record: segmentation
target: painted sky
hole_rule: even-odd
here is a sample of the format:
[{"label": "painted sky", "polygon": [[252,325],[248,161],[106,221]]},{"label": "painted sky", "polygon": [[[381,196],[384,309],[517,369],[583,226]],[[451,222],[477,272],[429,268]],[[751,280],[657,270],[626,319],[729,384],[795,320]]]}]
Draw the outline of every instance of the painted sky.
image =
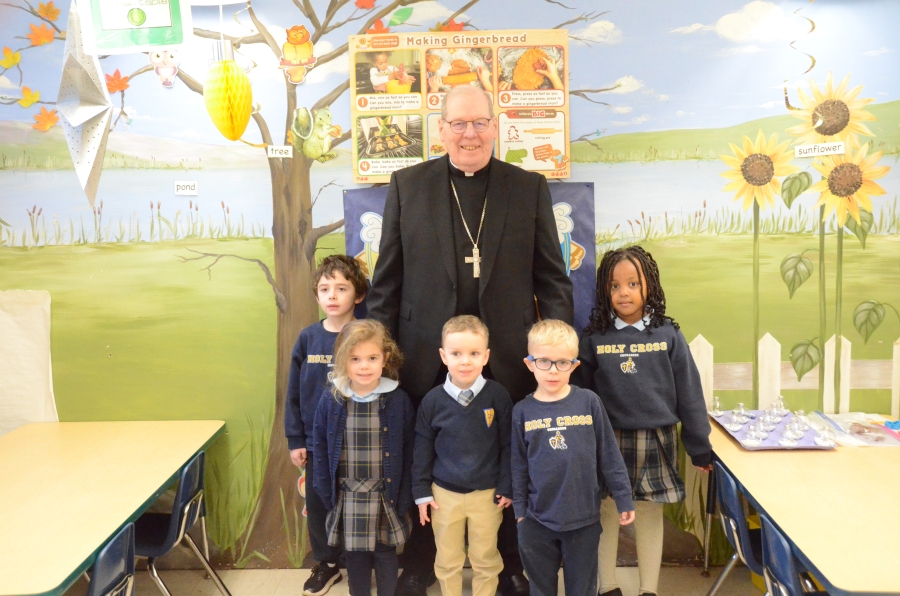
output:
[{"label": "painted sky", "polygon": [[[482,0],[458,19],[482,30],[549,27],[589,12],[605,12],[595,20],[568,25],[569,33],[586,41],[571,40],[571,89],[603,88],[619,83],[617,91],[594,96],[609,107],[572,98],[572,138],[600,129],[604,135],[629,132],[729,126],[757,118],[785,113],[782,84],[788,78],[791,86],[807,86],[811,76],[821,85],[830,70],[839,79],[852,72],[851,85],[864,84],[863,96],[882,102],[900,98],[895,24],[900,22],[900,2],[889,0],[820,0],[815,2],[697,1],[563,0],[566,7],[544,0]],[[201,99],[178,81],[173,89],[165,89],[151,71],[133,79],[125,101],[133,132],[227,145],[210,122]],[[283,136],[285,96],[282,71],[276,69],[276,58],[266,46],[244,46],[242,59],[251,69],[254,97],[277,140]],[[42,99],[52,101],[58,89],[64,42],[22,51],[23,85],[40,90]],[[310,73],[308,81],[298,89],[298,105],[311,105],[347,77],[346,55]],[[284,28],[308,23],[289,0],[257,0],[255,10],[280,45],[285,39]],[[30,44],[23,36],[38,19],[4,4],[0,9],[0,45],[17,49]],[[464,2],[448,1],[417,4],[408,24],[392,30],[421,30],[449,17]],[[210,41],[195,38],[183,49],[181,68],[202,82],[211,57]],[[108,57],[100,62],[106,73],[130,74],[149,62],[144,54]],[[252,24],[241,4],[225,6],[225,32],[234,35],[250,35]],[[319,56],[344,43],[347,35],[356,34],[363,21],[355,21],[327,35],[316,47]],[[219,30],[218,8],[193,7],[194,27]],[[0,119],[30,121],[39,107],[0,106]],[[0,77],[0,95],[20,97],[19,73],[13,68]],[[345,94],[333,105],[334,121],[346,128],[349,120],[349,94]],[[350,2],[334,20],[350,17],[355,8]],[[258,132],[251,123],[245,138],[258,142]],[[813,55],[818,63],[809,74],[803,75],[811,60],[802,52]],[[63,26],[67,16],[67,3],[63,0],[59,24]],[[810,35],[808,22],[802,16],[813,20],[817,28]],[[324,1],[312,2],[324,13]]]}]

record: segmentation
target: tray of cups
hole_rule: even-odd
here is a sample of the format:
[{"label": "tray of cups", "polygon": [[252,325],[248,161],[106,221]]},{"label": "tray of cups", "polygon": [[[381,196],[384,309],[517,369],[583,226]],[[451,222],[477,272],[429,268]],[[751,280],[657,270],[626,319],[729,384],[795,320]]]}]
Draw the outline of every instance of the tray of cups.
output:
[{"label": "tray of cups", "polygon": [[798,449],[833,449],[836,445],[834,433],[830,428],[814,429],[807,423],[805,414],[801,409],[793,413],[785,407],[783,400],[779,398],[766,410],[749,410],[741,403],[734,410],[724,411],[720,408],[718,398],[714,398],[713,409],[709,411],[709,415],[747,450]]}]

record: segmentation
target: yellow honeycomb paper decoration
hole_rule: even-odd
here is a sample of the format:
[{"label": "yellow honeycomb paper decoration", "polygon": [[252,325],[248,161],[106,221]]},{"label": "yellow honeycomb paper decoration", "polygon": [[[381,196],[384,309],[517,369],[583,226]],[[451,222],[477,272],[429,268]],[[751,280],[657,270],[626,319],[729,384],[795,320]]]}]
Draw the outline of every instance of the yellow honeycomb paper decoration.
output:
[{"label": "yellow honeycomb paper decoration", "polygon": [[[233,59],[233,52],[228,52],[232,48],[228,47],[223,53],[227,58],[215,62],[208,72],[203,92],[206,108],[215,126],[225,138],[234,141],[239,140],[245,131],[250,119],[252,110],[252,93],[250,81],[243,69]],[[224,42],[230,46],[230,42]]]}]

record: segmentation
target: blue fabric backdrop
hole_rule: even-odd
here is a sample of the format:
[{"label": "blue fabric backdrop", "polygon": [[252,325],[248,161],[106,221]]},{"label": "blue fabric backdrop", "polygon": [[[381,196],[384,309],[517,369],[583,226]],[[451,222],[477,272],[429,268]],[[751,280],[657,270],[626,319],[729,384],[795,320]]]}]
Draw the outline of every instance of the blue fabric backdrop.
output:
[{"label": "blue fabric backdrop", "polygon": [[[575,183],[553,182],[549,184],[564,260],[569,263],[569,275],[574,285],[575,317],[575,327],[579,332],[586,326],[594,303],[596,268],[593,183]],[[388,190],[386,186],[344,190],[344,211],[347,254],[355,256],[364,263],[370,280],[377,258],[381,233],[381,219]],[[364,315],[364,311],[357,311],[357,316]]]}]

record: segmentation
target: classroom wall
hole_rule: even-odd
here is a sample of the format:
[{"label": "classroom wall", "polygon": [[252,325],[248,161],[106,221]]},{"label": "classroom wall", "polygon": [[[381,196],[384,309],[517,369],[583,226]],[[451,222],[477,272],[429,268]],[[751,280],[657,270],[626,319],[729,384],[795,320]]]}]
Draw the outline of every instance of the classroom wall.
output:
[{"label": "classroom wall", "polygon": [[[91,206],[73,169],[55,103],[61,75],[69,3],[12,1],[0,9],[0,290],[47,290],[51,294],[53,381],[59,420],[216,418],[226,420],[228,433],[211,449],[206,479],[211,505],[209,527],[220,565],[243,567],[300,566],[305,556],[303,479],[288,460],[282,425],[288,357],[297,332],[319,316],[309,285],[316,260],[343,247],[342,191],[354,187],[350,171],[347,36],[384,27],[397,32],[460,27],[466,30],[566,27],[570,32],[571,179],[595,184],[597,252],[636,242],[648,248],[660,264],[669,310],[691,343],[699,336],[714,348],[713,387],[725,406],[758,403],[754,377],[777,378],[790,407],[811,410],[827,406],[834,361],[849,360],[849,409],[890,413],[899,383],[891,364],[900,334],[900,177],[896,163],[900,148],[900,55],[892,25],[900,21],[900,5],[889,0],[796,2],[570,0],[562,3],[539,0],[408,2],[404,10],[387,0],[355,0],[328,17],[324,1],[311,3],[317,15],[305,15],[289,0],[267,0],[226,6],[221,25],[217,8],[193,7],[194,37],[180,50],[177,78],[154,67],[143,52],[101,59],[114,111],[96,200]],[[222,31],[237,43],[237,58],[251,80],[255,113],[241,141],[228,141],[214,128],[198,90],[212,61],[211,42]],[[296,107],[329,108],[337,158],[322,164],[299,155],[290,160],[267,160],[263,144],[284,145]],[[287,81],[279,63],[287,29],[299,24],[313,34],[318,63],[298,86]],[[793,156],[793,144],[814,142],[816,127],[847,144],[853,167]],[[692,485],[689,505],[669,511],[673,523],[695,531],[701,493]],[[197,182],[197,196],[174,196],[174,181]],[[837,333],[848,340],[838,355],[824,341]],[[694,553],[695,541],[669,557]]]}]

